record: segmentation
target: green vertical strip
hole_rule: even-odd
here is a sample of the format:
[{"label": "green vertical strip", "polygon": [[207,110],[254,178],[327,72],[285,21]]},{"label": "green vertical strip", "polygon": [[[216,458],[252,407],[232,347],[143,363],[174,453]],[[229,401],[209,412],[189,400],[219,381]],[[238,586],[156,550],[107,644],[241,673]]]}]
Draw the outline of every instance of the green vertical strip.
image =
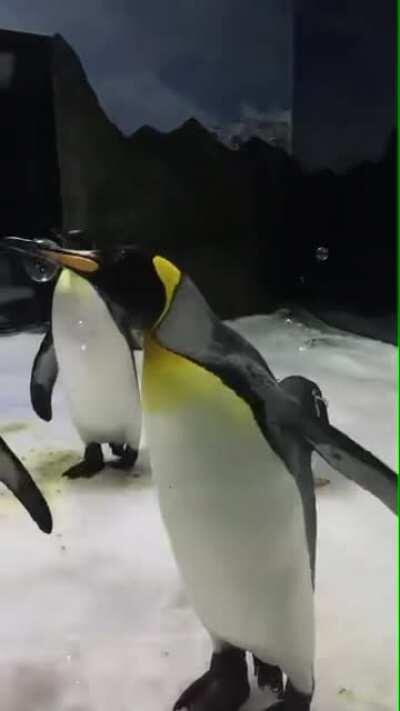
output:
[{"label": "green vertical strip", "polygon": [[[396,468],[398,476],[400,471],[400,401],[399,394],[400,386],[399,334],[400,308],[400,249],[399,245],[400,207],[399,172],[400,158],[398,136],[399,122],[398,122],[400,103],[400,84],[399,80],[400,72],[400,55],[399,51],[400,37],[400,0],[396,1],[396,60],[395,83],[396,98],[395,105],[396,145],[396,234],[397,259],[396,261],[397,267],[397,302],[396,325],[397,361],[396,406]],[[399,517],[397,517],[397,546],[396,595],[396,653],[397,687],[396,691],[397,705],[397,709],[400,710],[400,697],[399,693],[400,685],[400,668],[399,663],[400,659],[399,644],[400,635],[399,630],[400,607],[399,606],[400,599],[399,595],[400,581],[400,530]],[[397,492],[397,506],[399,512],[400,494],[398,485]]]}]

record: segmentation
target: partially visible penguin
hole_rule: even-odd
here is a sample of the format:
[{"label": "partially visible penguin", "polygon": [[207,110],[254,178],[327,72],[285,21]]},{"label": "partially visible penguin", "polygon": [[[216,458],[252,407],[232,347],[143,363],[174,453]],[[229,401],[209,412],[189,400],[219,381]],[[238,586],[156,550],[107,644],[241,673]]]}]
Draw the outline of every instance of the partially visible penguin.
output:
[{"label": "partially visible penguin", "polygon": [[211,635],[213,648],[209,669],[181,695],[173,708],[194,711],[237,711],[250,695],[245,652],[254,655],[259,681],[281,690],[282,670],[288,675],[282,698],[273,705],[274,711],[309,711],[314,689],[314,614],[313,597],[316,539],[316,514],[311,459],[313,449],[333,467],[380,499],[392,512],[396,510],[396,474],[373,455],[330,424],[325,414],[309,407],[305,398],[315,384],[305,380],[303,397],[300,379],[278,383],[261,354],[244,338],[219,321],[191,280],[169,261],[130,249],[89,252],[44,248],[29,242],[7,240],[9,249],[42,256],[85,277],[107,303],[112,312],[123,310],[130,320],[130,327],[144,331],[143,408],[153,474],[158,487],[160,506],[178,564],[196,612]]},{"label": "partially visible penguin", "polygon": [[[84,460],[66,471],[68,478],[89,477],[102,470],[104,463],[101,445],[108,442],[112,451],[119,459],[110,465],[118,468],[129,469],[135,465],[139,450],[142,418],[138,380],[134,354],[140,347],[135,335],[128,330],[122,314],[111,314],[106,304],[98,293],[88,282],[69,270],[64,269],[58,274],[53,296],[51,324],[41,344],[32,368],[30,389],[32,406],[39,417],[47,421],[52,418],[51,398],[58,371],[65,389],[72,420],[85,446]],[[83,236],[75,232],[62,239],[64,243],[82,245]],[[45,270],[41,262],[37,267],[41,275]]]},{"label": "partially visible penguin", "polygon": [[25,508],[41,530],[46,533],[51,533],[52,529],[52,516],[46,501],[29,473],[19,459],[8,446],[2,437],[0,437],[0,481],[12,492]]}]

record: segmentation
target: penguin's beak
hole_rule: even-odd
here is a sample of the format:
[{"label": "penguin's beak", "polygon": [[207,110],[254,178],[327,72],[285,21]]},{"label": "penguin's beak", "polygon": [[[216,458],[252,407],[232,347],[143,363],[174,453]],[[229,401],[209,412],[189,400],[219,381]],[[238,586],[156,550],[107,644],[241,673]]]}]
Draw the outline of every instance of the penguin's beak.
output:
[{"label": "penguin's beak", "polygon": [[26,257],[48,261],[52,264],[56,264],[63,268],[68,268],[81,274],[88,275],[95,272],[100,268],[99,257],[95,251],[89,250],[72,250],[56,246],[50,247],[38,241],[16,237],[5,237],[0,243],[1,247],[10,252],[14,252]]}]

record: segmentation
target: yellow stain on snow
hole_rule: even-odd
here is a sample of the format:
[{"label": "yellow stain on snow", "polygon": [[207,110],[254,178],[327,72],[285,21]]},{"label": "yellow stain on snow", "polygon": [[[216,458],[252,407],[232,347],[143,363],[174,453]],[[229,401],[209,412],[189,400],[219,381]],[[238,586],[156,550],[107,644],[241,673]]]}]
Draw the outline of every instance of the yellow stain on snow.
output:
[{"label": "yellow stain on snow", "polygon": [[29,423],[25,421],[21,420],[18,420],[5,423],[0,423],[0,434],[4,434],[20,432],[29,428]]},{"label": "yellow stain on snow", "polygon": [[[15,453],[29,472],[42,492],[49,504],[53,498],[61,494],[67,481],[62,475],[69,467],[75,464],[81,459],[77,452],[70,450],[63,450],[59,451],[51,450],[40,450],[30,449],[23,455]],[[0,514],[8,511],[16,506],[20,507],[21,505],[14,496],[4,485],[0,485]]]}]

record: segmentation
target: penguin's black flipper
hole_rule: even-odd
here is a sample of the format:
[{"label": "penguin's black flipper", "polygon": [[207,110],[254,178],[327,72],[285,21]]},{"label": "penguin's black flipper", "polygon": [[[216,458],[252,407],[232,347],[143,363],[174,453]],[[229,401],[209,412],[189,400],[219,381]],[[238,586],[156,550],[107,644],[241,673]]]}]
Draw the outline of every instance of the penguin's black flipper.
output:
[{"label": "penguin's black flipper", "polygon": [[303,436],[313,446],[314,450],[334,468],[347,478],[353,481],[379,499],[393,512],[397,514],[397,477],[394,471],[382,462],[370,452],[362,447],[349,437],[333,426],[309,420],[305,420],[301,425]]},{"label": "penguin's black flipper", "polygon": [[42,494],[26,469],[21,462],[7,445],[4,440],[0,437],[0,481],[4,483],[22,504],[42,531],[48,533],[52,532],[52,517],[48,506]]},{"label": "penguin's black flipper", "polygon": [[[302,398],[297,391],[297,385],[292,389],[279,384],[262,356],[245,338],[217,319],[190,279],[183,277],[174,295],[173,305],[162,319],[156,330],[156,338],[165,348],[186,357],[213,373],[228,387],[248,404],[263,435],[276,452],[285,460],[287,447],[284,441],[298,438],[313,448],[338,471],[375,495],[392,510],[396,512],[396,498],[397,478],[395,473],[365,449],[324,421],[324,412],[321,418],[307,415]],[[301,377],[295,376],[297,382]]]},{"label": "penguin's black flipper", "polygon": [[58,371],[58,367],[51,329],[49,329],[42,341],[34,361],[31,374],[30,387],[31,403],[34,410],[41,419],[49,422],[52,418],[52,409],[51,402],[52,394]]},{"label": "penguin's black flipper", "polygon": [[[397,514],[397,477],[394,471],[382,462],[375,456],[339,430],[330,425],[327,412],[326,403],[319,388],[315,383],[299,376],[291,376],[280,382],[279,386],[284,389],[289,396],[297,399],[296,411],[296,419],[293,425],[285,426],[285,419],[289,424],[293,419],[292,414],[295,410],[294,405],[288,401],[286,416],[284,412],[284,407],[280,408],[282,429],[275,434],[278,443],[285,431],[291,440],[294,433],[300,434],[304,444],[309,446],[334,468],[347,478],[353,481],[376,497],[392,511]],[[287,452],[289,448],[287,444],[280,453]],[[287,462],[291,471],[295,473],[292,466]],[[276,428],[270,426],[271,433]],[[299,471],[305,470],[303,465]]]},{"label": "penguin's black flipper", "polygon": [[279,382],[279,387],[284,389],[290,395],[296,397],[300,404],[301,410],[301,416],[305,417],[316,418],[327,424],[329,423],[327,407],[327,402],[323,396],[319,386],[314,382],[302,376],[294,375],[285,378]]}]

